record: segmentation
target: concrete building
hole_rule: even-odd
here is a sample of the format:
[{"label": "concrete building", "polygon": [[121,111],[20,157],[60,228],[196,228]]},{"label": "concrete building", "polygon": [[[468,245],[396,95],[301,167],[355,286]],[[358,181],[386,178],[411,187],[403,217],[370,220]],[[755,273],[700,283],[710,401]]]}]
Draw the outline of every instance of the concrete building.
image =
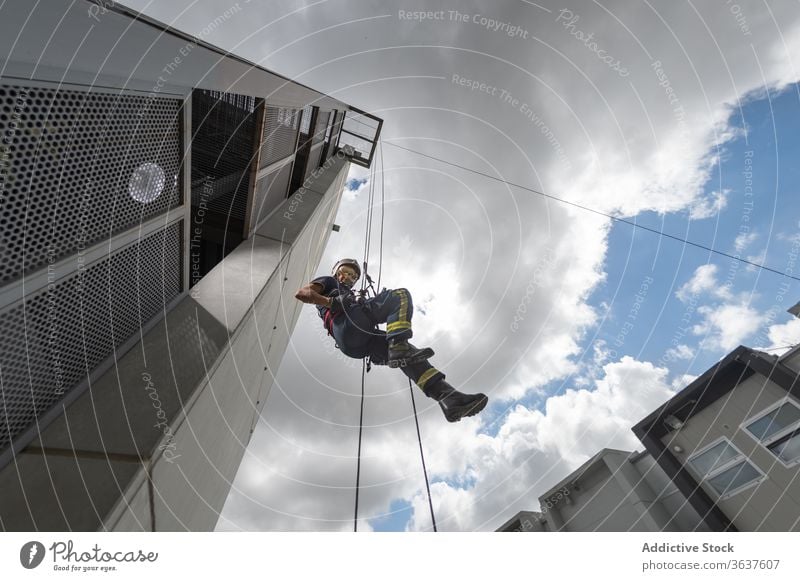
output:
[{"label": "concrete building", "polygon": [[498,529],[504,531],[800,531],[800,349],[799,345],[779,358],[741,345],[632,428],[646,450],[635,454],[605,448],[539,498],[539,512],[521,511]]},{"label": "concrete building", "polygon": [[800,345],[780,358],[740,346],[658,409],[634,426],[634,432],[661,467],[712,530],[767,531],[800,531],[800,380]]},{"label": "concrete building", "polygon": [[503,532],[604,531],[664,531],[707,530],[699,516],[688,503],[677,488],[646,452],[636,453],[610,449],[603,449],[539,497],[540,512],[521,511],[497,530]]},{"label": "concrete building", "polygon": [[[3,412],[0,421],[0,528],[6,530],[213,530],[301,310],[293,293],[315,273],[333,225],[350,162],[369,167],[382,121],[347,104],[275,74],[111,2],[37,3],[13,0],[4,4],[0,32],[0,232],[4,257],[0,275],[0,375]],[[218,26],[240,8],[237,3],[218,15],[206,28]]]}]

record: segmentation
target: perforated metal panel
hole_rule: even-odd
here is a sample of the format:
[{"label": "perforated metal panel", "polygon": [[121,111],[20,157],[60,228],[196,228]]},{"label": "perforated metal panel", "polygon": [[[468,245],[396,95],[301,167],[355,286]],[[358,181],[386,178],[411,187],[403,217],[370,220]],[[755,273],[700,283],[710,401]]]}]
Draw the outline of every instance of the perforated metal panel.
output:
[{"label": "perforated metal panel", "polygon": [[182,287],[182,221],[178,221],[90,266],[27,297],[24,302],[0,315],[0,327],[3,331],[0,355],[2,386],[0,405],[0,450],[4,449],[38,417],[55,405],[118,347],[133,335],[149,320],[162,314],[166,305],[180,294]]},{"label": "perforated metal panel", "polygon": [[256,99],[252,96],[216,91],[204,91],[204,93],[214,99],[225,103],[231,105],[235,108],[251,113],[255,111],[256,103]]},{"label": "perforated metal panel", "polygon": [[299,128],[300,114],[300,109],[279,108],[267,106],[265,113],[265,122],[261,149],[260,168],[264,168],[275,162],[285,158],[294,153]]},{"label": "perforated metal panel", "polygon": [[[0,208],[0,245],[3,249],[3,261],[0,265],[0,285],[5,283],[129,228],[180,204],[179,171],[181,159],[180,119],[181,100],[134,95],[49,88],[0,85],[0,133],[3,137],[0,154],[0,192],[3,202]],[[147,191],[137,190],[147,176],[163,176],[162,189],[154,187],[152,180]]]},{"label": "perforated metal panel", "polygon": [[313,106],[308,105],[303,108],[302,112],[301,125],[300,129],[301,133],[308,135],[310,134],[311,123],[313,111]]},{"label": "perforated metal panel", "polygon": [[250,166],[254,157],[256,133],[255,99],[247,96],[227,95],[223,93],[194,90],[192,105],[192,206],[202,204],[223,216],[243,221],[245,217],[250,183]]}]

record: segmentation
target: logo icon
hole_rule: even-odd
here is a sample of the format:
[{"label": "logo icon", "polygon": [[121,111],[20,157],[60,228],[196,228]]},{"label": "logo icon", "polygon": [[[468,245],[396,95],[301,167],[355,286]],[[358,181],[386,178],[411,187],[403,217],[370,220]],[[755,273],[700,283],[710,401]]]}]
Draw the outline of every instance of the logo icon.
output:
[{"label": "logo icon", "polygon": [[33,569],[40,565],[45,556],[45,546],[41,543],[34,540],[23,545],[20,551],[20,561],[23,567],[27,569]]}]

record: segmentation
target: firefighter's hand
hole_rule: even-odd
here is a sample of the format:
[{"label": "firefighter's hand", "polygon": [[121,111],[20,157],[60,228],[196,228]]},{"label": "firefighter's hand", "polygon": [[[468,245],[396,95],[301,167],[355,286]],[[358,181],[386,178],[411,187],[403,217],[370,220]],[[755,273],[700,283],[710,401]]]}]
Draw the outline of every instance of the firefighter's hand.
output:
[{"label": "firefighter's hand", "polygon": [[307,304],[313,304],[323,306],[328,306],[329,300],[328,298],[318,293],[322,290],[322,285],[315,283],[305,286],[298,290],[295,296],[296,299]]},{"label": "firefighter's hand", "polygon": [[341,311],[344,311],[345,308],[342,296],[339,295],[332,297],[330,307],[331,313],[335,315]]},{"label": "firefighter's hand", "polygon": [[312,293],[310,291],[307,287],[303,287],[296,292],[295,297],[298,301],[299,300],[304,303],[312,303],[313,301]]}]

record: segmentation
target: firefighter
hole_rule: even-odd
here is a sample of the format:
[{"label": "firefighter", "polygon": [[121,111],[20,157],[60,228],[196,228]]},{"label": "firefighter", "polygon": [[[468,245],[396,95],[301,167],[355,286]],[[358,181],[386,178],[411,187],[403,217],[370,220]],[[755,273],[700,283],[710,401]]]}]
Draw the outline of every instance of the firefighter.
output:
[{"label": "firefighter", "polygon": [[[296,292],[295,298],[304,303],[316,305],[328,334],[334,337],[337,347],[346,355],[353,358],[369,358],[373,364],[399,368],[429,397],[438,402],[448,422],[455,422],[478,413],[486,406],[488,399],[484,394],[462,394],[445,381],[445,375],[427,362],[435,354],[431,348],[419,349],[408,341],[412,336],[413,301],[408,289],[384,289],[375,297],[359,300],[351,288],[361,276],[360,266],[355,259],[341,259],[334,265],[331,276],[318,277]],[[386,322],[385,332],[377,327]]]}]

